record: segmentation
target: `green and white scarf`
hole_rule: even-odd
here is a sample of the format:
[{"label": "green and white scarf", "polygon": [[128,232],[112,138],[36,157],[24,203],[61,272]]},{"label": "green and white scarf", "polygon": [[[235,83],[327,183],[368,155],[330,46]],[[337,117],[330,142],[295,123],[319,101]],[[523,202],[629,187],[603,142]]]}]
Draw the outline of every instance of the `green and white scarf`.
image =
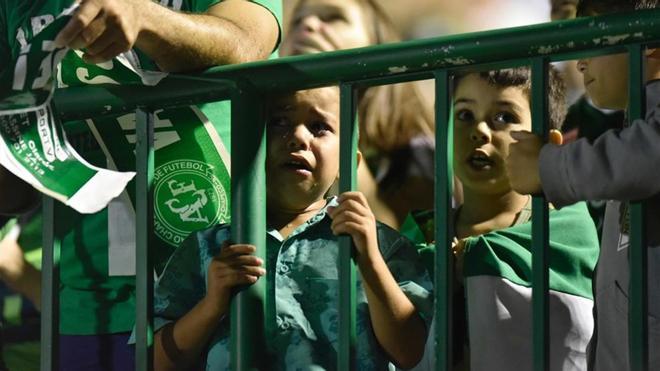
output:
[{"label": "green and white scarf", "polygon": [[93,213],[105,207],[109,201],[119,195],[135,174],[131,172],[115,172],[92,166],[79,156],[67,141],[61,123],[54,114],[50,104],[54,88],[54,80],[59,64],[69,50],[65,48],[56,48],[53,40],[68,21],[76,7],[74,6],[65,11],[51,24],[34,37],[31,43],[24,46],[15,64],[12,88],[12,93],[0,101],[0,164],[38,190],[59,200],[82,213]]}]

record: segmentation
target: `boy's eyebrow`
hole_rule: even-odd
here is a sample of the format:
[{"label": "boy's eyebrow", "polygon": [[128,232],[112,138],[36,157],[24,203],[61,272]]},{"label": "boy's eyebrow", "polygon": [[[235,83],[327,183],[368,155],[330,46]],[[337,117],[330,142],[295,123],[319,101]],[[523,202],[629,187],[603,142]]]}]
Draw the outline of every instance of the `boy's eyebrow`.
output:
[{"label": "boy's eyebrow", "polygon": [[463,98],[459,98],[455,100],[454,105],[456,105],[460,103],[475,103],[475,100],[473,99]]},{"label": "boy's eyebrow", "polygon": [[501,101],[497,101],[496,103],[501,106],[505,106],[510,107],[519,112],[524,110],[524,108],[515,102],[507,101],[499,100]]},{"label": "boy's eyebrow", "polygon": [[329,111],[326,111],[317,107],[313,106],[315,107],[311,107],[311,111],[316,114],[328,119],[337,120],[337,115]]},{"label": "boy's eyebrow", "polygon": [[[517,112],[521,112],[525,109],[517,103],[505,100],[500,100],[496,101],[496,105],[509,107]],[[471,104],[475,104],[477,100],[466,98],[459,98],[455,100],[454,105],[457,105],[462,103]]]},{"label": "boy's eyebrow", "polygon": [[284,104],[286,105],[282,105],[274,106],[272,110],[272,111],[279,112],[289,112],[293,110],[294,108],[294,106],[290,104]]}]

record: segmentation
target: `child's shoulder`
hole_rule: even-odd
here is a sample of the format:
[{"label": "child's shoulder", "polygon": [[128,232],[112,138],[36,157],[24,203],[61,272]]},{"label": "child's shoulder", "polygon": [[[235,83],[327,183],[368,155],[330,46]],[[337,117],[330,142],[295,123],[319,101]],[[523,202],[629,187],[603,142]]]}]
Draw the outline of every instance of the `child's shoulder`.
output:
[{"label": "child's shoulder", "polygon": [[397,252],[400,248],[407,246],[413,246],[413,242],[396,230],[381,222],[377,222],[377,235],[379,246],[381,253],[386,260]]}]

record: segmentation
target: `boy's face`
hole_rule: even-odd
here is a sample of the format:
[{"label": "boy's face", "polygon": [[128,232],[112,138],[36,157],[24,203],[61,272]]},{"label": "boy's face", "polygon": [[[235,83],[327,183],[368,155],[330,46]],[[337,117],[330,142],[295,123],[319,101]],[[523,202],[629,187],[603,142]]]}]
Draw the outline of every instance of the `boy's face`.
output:
[{"label": "boy's face", "polygon": [[281,53],[288,55],[294,55],[314,53],[368,46],[372,43],[366,27],[368,23],[361,4],[356,0],[305,0],[297,7],[290,30],[281,47]]},{"label": "boy's face", "polygon": [[613,54],[584,59],[578,61],[578,69],[583,75],[584,86],[589,96],[597,107],[608,109],[616,109],[620,110],[626,108],[628,99],[628,58],[627,54]]},{"label": "boy's face", "polygon": [[473,73],[461,79],[455,91],[454,110],[454,169],[465,189],[480,193],[501,194],[511,190],[504,162],[509,152],[509,146],[513,140],[509,132],[531,129],[531,114],[529,100],[522,88],[492,86],[477,74]]},{"label": "boy's face", "polygon": [[322,199],[338,175],[339,165],[339,103],[338,88],[331,87],[298,92],[275,100],[268,114],[267,135],[267,157],[266,162],[268,199],[278,205],[296,210],[302,210],[316,201]]}]

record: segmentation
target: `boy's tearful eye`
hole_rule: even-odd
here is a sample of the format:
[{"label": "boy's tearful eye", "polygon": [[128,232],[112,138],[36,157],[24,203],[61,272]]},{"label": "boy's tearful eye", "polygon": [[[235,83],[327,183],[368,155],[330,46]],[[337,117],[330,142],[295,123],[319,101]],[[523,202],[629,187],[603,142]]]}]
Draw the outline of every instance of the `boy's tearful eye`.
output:
[{"label": "boy's tearful eye", "polygon": [[461,109],[456,112],[455,116],[458,121],[465,122],[471,122],[475,119],[474,118],[473,112],[467,109]]},{"label": "boy's tearful eye", "polygon": [[323,136],[329,134],[334,133],[334,131],[332,127],[327,122],[318,120],[317,121],[313,121],[307,125],[311,133],[315,136]]},{"label": "boy's tearful eye", "polygon": [[273,130],[277,131],[286,130],[290,125],[290,123],[288,119],[284,117],[272,117],[267,123],[267,127],[269,130]]}]

